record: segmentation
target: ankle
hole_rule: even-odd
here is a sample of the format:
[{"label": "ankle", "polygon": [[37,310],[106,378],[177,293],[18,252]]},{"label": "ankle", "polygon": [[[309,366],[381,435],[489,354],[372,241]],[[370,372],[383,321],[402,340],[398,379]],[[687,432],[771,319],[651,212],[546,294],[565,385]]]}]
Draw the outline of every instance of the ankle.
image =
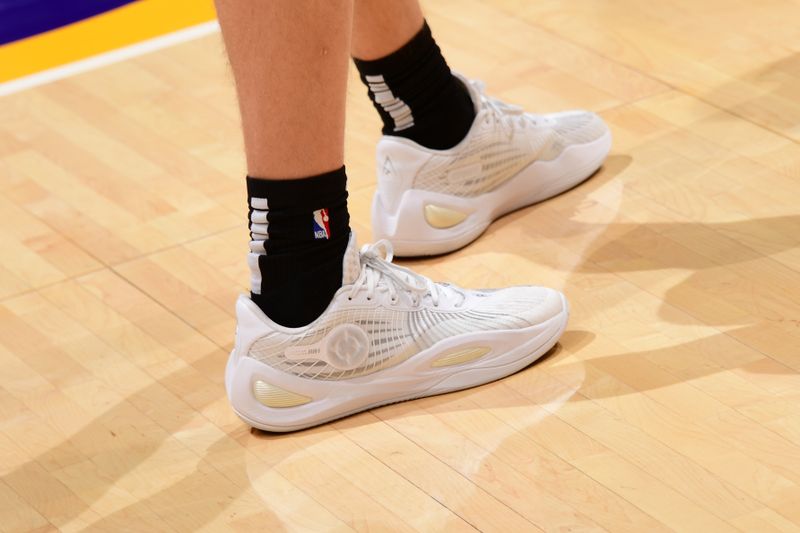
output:
[{"label": "ankle", "polygon": [[248,260],[251,272],[251,298],[272,321],[287,327],[298,327],[310,323],[323,312],[342,283],[342,261],[350,233],[345,171],[343,167],[335,171],[312,177],[287,180],[264,180],[247,177],[251,239]]},{"label": "ankle", "polygon": [[469,132],[475,116],[475,108],[469,91],[459,79],[452,74],[426,22],[422,28],[410,41],[388,56],[372,61],[354,60],[363,81],[368,88],[368,93],[383,122],[383,134],[404,137],[432,149],[448,149],[459,143]]}]

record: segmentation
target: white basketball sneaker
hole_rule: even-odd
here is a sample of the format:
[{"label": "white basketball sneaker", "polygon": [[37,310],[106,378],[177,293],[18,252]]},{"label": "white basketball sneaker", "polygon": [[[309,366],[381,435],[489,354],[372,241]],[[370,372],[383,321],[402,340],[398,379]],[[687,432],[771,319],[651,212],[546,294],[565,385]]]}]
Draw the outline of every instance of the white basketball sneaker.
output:
[{"label": "white basketball sneaker", "polygon": [[534,115],[485,95],[482,84],[459,76],[469,90],[475,104],[476,118],[465,139],[449,150],[431,150],[402,137],[384,136],[378,143],[377,154],[378,185],[372,208],[372,226],[376,238],[390,239],[397,254],[403,256],[440,254],[458,249],[476,239],[494,219],[519,208],[544,200],[571,188],[591,176],[602,164],[610,151],[611,131],[597,114],[584,111],[572,111],[543,115]]},{"label": "white basketball sneaker", "polygon": [[466,290],[447,284],[439,284],[392,263],[391,245],[385,240],[358,250],[352,234],[344,260],[343,287],[337,292],[327,310],[309,326],[291,329],[275,324],[248,298],[241,295],[236,305],[237,321],[236,343],[226,368],[226,386],[233,409],[248,424],[267,431],[290,431],[305,428],[380,405],[472,387],[505,377],[527,366],[548,351],[560,338],[569,317],[565,297],[556,290],[531,286],[492,290]]}]

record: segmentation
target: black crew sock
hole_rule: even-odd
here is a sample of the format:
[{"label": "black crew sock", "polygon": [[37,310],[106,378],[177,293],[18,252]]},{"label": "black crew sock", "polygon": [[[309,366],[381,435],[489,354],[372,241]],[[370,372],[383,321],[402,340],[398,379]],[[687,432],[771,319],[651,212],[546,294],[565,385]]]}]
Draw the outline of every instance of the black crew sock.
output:
[{"label": "black crew sock", "polygon": [[247,184],[251,238],[249,260],[251,272],[251,298],[272,321],[287,327],[300,327],[313,321],[327,308],[335,292],[342,286],[343,259],[350,235],[345,168],[306,178],[286,180],[266,180],[247,177]]},{"label": "black crew sock", "polygon": [[383,121],[383,134],[405,137],[431,149],[448,149],[459,143],[467,135],[475,116],[475,108],[469,92],[462,82],[452,74],[436,43],[426,22],[418,33],[406,44],[386,57],[369,61],[354,59],[362,80],[369,89],[368,93]]}]

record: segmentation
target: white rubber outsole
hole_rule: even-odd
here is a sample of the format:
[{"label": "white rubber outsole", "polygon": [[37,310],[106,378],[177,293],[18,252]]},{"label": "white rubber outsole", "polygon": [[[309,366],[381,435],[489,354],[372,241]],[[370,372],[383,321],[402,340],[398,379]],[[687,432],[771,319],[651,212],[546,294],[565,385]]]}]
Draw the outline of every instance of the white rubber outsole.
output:
[{"label": "white rubber outsole", "polygon": [[[250,357],[237,357],[232,353],[227,364],[225,380],[230,402],[237,415],[250,426],[270,432],[290,432],[314,426],[370,409],[389,404],[466,389],[494,381],[512,374],[531,364],[549,351],[558,341],[567,325],[569,312],[566,300],[562,295],[562,311],[545,322],[524,329],[476,333],[445,340],[393,367],[368,375],[348,380],[316,380],[301,378],[276,370]],[[255,380],[262,380],[290,391],[310,397],[312,401],[301,406],[274,408],[265,406],[256,399],[253,390]],[[449,367],[433,367],[431,363],[445,351],[452,350],[454,346],[490,344],[492,351],[476,360]]]},{"label": "white rubber outsole", "polygon": [[[396,256],[416,256],[437,255],[457,250],[478,238],[494,220],[510,212],[548,199],[572,188],[587,179],[598,170],[607,157],[611,146],[611,133],[607,131],[604,136],[590,143],[568,146],[559,157],[551,161],[535,161],[498,188],[477,197],[467,198],[414,189],[407,190],[402,195],[396,211],[388,213],[378,191],[375,195],[372,206],[372,222],[375,238],[385,238],[391,242]],[[430,204],[468,214],[462,222],[447,228],[435,228],[427,223],[424,213],[425,206]]]}]

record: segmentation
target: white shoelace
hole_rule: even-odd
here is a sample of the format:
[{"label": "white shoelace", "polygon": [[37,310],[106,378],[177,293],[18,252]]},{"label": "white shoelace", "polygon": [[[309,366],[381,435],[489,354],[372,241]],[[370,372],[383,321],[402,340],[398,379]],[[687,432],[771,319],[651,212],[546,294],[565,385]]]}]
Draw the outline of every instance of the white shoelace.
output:
[{"label": "white shoelace", "polygon": [[480,80],[470,80],[470,84],[473,86],[480,96],[481,106],[488,111],[485,120],[489,121],[493,120],[500,123],[512,133],[516,126],[525,129],[528,125],[537,126],[544,121],[544,117],[525,112],[523,108],[513,104],[509,104],[498,99],[485,94],[485,83]]},{"label": "white shoelace", "polygon": [[393,256],[393,249],[391,243],[387,240],[383,239],[371,244],[363,245],[360,252],[361,272],[358,278],[354,283],[348,296],[349,300],[362,289],[367,289],[367,300],[371,300],[377,290],[383,290],[388,291],[392,304],[397,303],[398,299],[398,289],[410,293],[413,304],[417,306],[424,297],[430,295],[433,305],[438,306],[444,290],[452,290],[461,296],[461,301],[454,306],[459,308],[466,298],[462,292],[453,287],[436,283],[424,276],[416,273],[409,269],[391,263]]}]

